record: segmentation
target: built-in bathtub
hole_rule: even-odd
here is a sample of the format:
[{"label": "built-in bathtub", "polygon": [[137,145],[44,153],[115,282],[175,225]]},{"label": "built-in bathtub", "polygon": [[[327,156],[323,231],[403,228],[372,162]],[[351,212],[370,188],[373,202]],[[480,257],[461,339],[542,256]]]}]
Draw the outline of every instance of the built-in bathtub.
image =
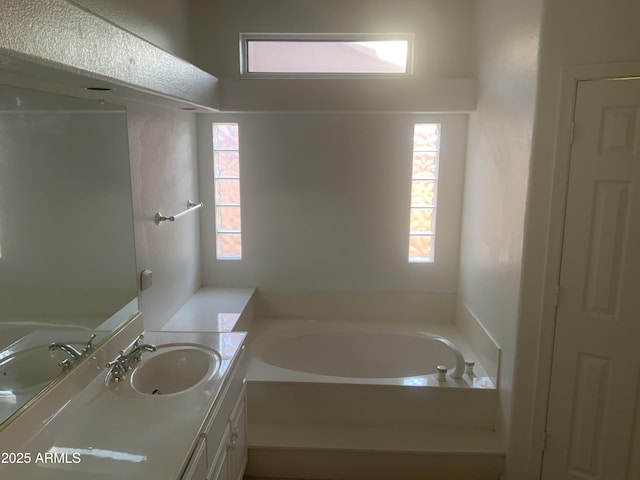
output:
[{"label": "built-in bathtub", "polygon": [[[416,328],[391,327],[377,324],[329,322],[302,320],[267,320],[255,322],[248,345],[250,359],[248,376],[249,380],[264,381],[317,382],[334,383],[373,384],[450,387],[494,388],[493,383],[471,351],[452,328],[440,325],[432,327],[441,332],[434,332]],[[437,368],[440,364],[448,368],[446,382],[438,379]],[[463,375],[465,359],[474,363],[473,375]]]},{"label": "built-in bathtub", "polygon": [[[452,325],[437,325],[427,328],[402,328],[379,324],[256,319],[253,323],[248,342],[248,410],[250,458],[247,475],[262,476],[312,478],[351,478],[347,471],[358,472],[353,478],[391,478],[388,468],[392,466],[393,478],[433,478],[415,473],[426,469],[442,478],[497,478],[503,461],[502,445],[494,430],[497,399],[495,386],[474,354]],[[474,374],[452,379],[450,374],[455,370],[458,350],[462,359],[475,361]],[[438,379],[437,365],[446,365],[449,371],[444,382]]]}]

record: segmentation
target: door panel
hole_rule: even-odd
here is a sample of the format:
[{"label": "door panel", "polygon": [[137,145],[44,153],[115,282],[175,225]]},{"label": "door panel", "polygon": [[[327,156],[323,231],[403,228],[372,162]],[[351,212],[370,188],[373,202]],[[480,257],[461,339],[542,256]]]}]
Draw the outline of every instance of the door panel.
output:
[{"label": "door panel", "polygon": [[639,479],[639,446],[640,304],[640,123],[640,80],[599,80],[579,82],[575,115],[575,138],[572,146],[560,283],[561,287],[557,313],[549,408],[547,423],[547,446],[544,457],[543,476],[545,480],[574,479],[610,480],[615,479]]}]

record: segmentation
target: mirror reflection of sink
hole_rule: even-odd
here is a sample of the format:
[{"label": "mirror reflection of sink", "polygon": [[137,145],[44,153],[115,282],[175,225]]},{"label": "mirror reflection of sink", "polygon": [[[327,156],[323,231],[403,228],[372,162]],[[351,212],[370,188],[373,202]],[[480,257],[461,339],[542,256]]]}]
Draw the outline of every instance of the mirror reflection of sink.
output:
[{"label": "mirror reflection of sink", "polygon": [[47,344],[15,352],[0,359],[0,391],[10,391],[16,393],[21,393],[36,387],[41,388],[63,372],[63,368],[58,364],[65,359],[71,360],[69,356],[60,350],[50,351]]},{"label": "mirror reflection of sink", "polygon": [[141,363],[131,372],[129,381],[134,390],[141,393],[151,395],[165,395],[182,393],[204,382],[217,372],[221,363],[221,358],[219,353],[213,349],[203,345],[174,343],[170,344],[158,345],[155,354],[143,354]]}]

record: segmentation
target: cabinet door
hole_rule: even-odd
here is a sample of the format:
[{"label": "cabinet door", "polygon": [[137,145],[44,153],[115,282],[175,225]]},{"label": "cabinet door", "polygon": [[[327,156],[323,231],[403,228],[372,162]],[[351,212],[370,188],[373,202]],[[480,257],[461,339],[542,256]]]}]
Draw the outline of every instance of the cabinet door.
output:
[{"label": "cabinet door", "polygon": [[230,468],[229,448],[230,436],[230,426],[228,425],[221,439],[215,456],[210,463],[210,468],[207,476],[207,480],[232,480],[229,474]]},{"label": "cabinet door", "polygon": [[242,480],[243,475],[246,467],[248,456],[248,447],[246,435],[247,412],[246,409],[246,389],[244,386],[231,416],[230,421],[229,455],[230,459],[230,480]]},{"label": "cabinet door", "polygon": [[207,471],[206,446],[206,439],[201,437],[197,444],[193,454],[185,471],[180,480],[205,480]]}]

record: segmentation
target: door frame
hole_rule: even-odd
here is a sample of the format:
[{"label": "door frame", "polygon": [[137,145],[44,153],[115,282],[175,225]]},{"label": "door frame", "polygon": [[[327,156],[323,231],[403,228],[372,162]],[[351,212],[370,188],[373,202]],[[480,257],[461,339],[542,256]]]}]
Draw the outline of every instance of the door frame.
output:
[{"label": "door frame", "polygon": [[[571,146],[569,141],[576,104],[579,82],[605,79],[640,78],[640,62],[623,63],[578,65],[564,65],[561,74],[561,86],[553,160],[550,172],[554,180],[551,190],[550,210],[544,255],[546,268],[543,274],[541,288],[537,294],[542,303],[527,321],[535,321],[535,325],[525,329],[520,324],[523,318],[521,293],[519,331],[536,332],[533,337],[524,333],[525,338],[517,337],[517,348],[527,352],[517,352],[514,379],[514,398],[532,397],[532,404],[519,409],[514,405],[513,413],[530,416],[532,420],[517,424],[511,431],[511,438],[528,438],[527,443],[518,453],[513,470],[517,470],[527,480],[538,480],[542,478],[542,467],[550,389],[555,336],[557,289],[559,283],[565,221],[565,214],[568,189]],[[518,381],[518,374],[526,375],[525,371],[534,374],[528,380]],[[537,283],[532,279],[531,284]]]}]

